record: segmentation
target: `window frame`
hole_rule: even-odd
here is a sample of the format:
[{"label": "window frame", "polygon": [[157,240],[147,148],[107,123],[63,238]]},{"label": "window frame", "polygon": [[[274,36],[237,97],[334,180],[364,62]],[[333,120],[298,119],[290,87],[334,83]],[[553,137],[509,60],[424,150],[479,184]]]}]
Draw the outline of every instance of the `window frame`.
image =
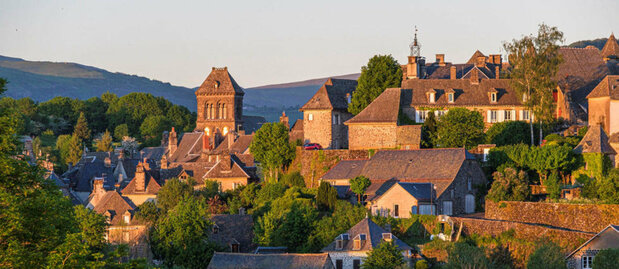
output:
[{"label": "window frame", "polygon": [[453,103],[455,101],[454,94],[455,93],[448,93],[448,101],[449,103]]},{"label": "window frame", "polygon": [[590,269],[592,268],[593,260],[594,257],[592,256],[582,256],[582,268],[585,269]]},{"label": "window frame", "polygon": [[491,101],[492,103],[496,103],[497,101],[497,94],[493,92],[492,92],[490,96]]}]

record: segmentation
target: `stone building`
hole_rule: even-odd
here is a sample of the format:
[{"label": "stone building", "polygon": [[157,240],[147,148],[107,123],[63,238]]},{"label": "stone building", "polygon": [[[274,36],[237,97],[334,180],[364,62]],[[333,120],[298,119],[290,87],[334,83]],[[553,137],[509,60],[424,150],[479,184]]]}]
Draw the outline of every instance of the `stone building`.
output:
[{"label": "stone building", "polygon": [[343,123],[353,116],[347,110],[353,94],[358,82],[354,80],[338,79],[329,78],[308,102],[303,105],[300,109],[303,113],[303,125],[304,143],[318,143],[324,148],[335,149],[348,148],[348,127]]},{"label": "stone building", "polygon": [[278,268],[301,269],[333,269],[335,268],[331,262],[328,254],[321,253],[317,254],[301,254],[295,253],[273,254],[261,254],[235,253],[215,252],[207,268],[210,269],[229,269],[248,268],[263,269]]},{"label": "stone building", "polygon": [[[428,183],[432,185],[432,203],[434,207],[429,210],[431,214],[456,215],[475,212],[475,198],[477,194],[476,185],[486,184],[486,178],[476,158],[462,148],[446,148],[444,149],[393,150],[379,151],[368,160],[342,161],[329,170],[321,179],[330,182],[334,182],[339,185],[349,185],[346,181],[360,175],[368,177],[373,182],[366,192],[368,204],[374,214],[381,209],[374,206],[374,202],[395,184],[399,182]],[[400,212],[418,212],[425,213],[419,206],[415,209],[404,206],[396,201],[408,199],[408,195],[404,193],[402,197],[391,198],[387,200],[396,202],[389,206],[381,204],[383,208],[395,209],[396,204]]]},{"label": "stone building", "polygon": [[608,75],[593,89],[589,95],[587,95],[589,111],[588,116],[588,121],[589,125],[594,125],[601,124],[604,130],[611,136],[614,134],[619,132],[619,75]]},{"label": "stone building", "polygon": [[571,269],[589,269],[593,267],[593,260],[600,250],[607,249],[619,249],[619,225],[610,225],[604,229],[575,250],[566,257],[567,261],[567,267]]},{"label": "stone building", "polygon": [[[574,148],[574,152],[578,154],[589,155],[598,155],[598,157],[607,157],[613,164],[613,166],[616,166],[616,158],[617,152],[612,146],[609,142],[609,137],[608,137],[600,124],[593,126],[589,126],[587,132],[576,147]],[[586,169],[589,170],[590,165],[586,162]],[[585,158],[585,162],[592,159]]]},{"label": "stone building", "polygon": [[229,131],[238,131],[242,129],[242,116],[243,98],[244,94],[243,90],[236,82],[228,72],[227,67],[219,68],[214,67],[209,75],[195,93],[197,98],[197,113],[196,130],[203,131],[209,135],[220,133],[225,136]]},{"label": "stone building", "polygon": [[154,201],[160,188],[161,188],[161,184],[155,179],[155,177],[150,169],[150,165],[144,159],[144,162],[139,162],[135,169],[134,175],[136,175],[122,191],[121,190],[122,195],[126,197],[132,201],[132,203],[138,206],[147,201]]},{"label": "stone building", "polygon": [[370,219],[366,217],[346,232],[337,236],[332,243],[331,243],[320,251],[329,254],[331,261],[336,269],[360,269],[363,261],[371,250],[378,247],[383,241],[390,241],[395,243],[406,261],[409,262],[412,252],[412,248],[392,234],[390,229],[385,229],[376,224]]},{"label": "stone building", "polygon": [[[390,216],[396,218],[410,218],[412,214],[420,214],[431,215],[433,208],[433,199],[437,199],[434,196],[433,185],[429,183],[394,182],[382,195],[375,196],[367,200],[367,207],[371,210],[373,210],[372,214],[378,216]],[[451,209],[447,208],[442,208],[446,215],[451,215]]]},{"label": "stone building", "polygon": [[254,251],[257,247],[253,240],[254,235],[253,228],[253,220],[252,215],[240,214],[215,214],[211,216],[211,220],[213,223],[212,230],[208,237],[212,241],[216,243],[228,252],[232,252],[249,253]]}]

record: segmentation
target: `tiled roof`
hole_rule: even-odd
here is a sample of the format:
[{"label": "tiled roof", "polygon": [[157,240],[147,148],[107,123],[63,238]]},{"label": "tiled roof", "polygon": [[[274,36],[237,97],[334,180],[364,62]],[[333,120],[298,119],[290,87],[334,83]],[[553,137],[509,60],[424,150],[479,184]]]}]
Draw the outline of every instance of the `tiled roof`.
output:
[{"label": "tiled roof", "polygon": [[[206,179],[217,178],[236,178],[243,177],[248,178],[252,177],[233,159],[229,159],[223,158],[212,168],[202,177]],[[227,169],[224,162],[231,162],[231,168]]]},{"label": "tiled roof", "polygon": [[245,153],[248,149],[252,141],[253,135],[239,135],[233,142],[231,147],[228,147],[228,136],[235,134],[231,133],[228,133],[223,139],[223,140],[213,152],[214,154],[218,154],[227,151],[232,154],[241,154]]},{"label": "tiled roof", "polygon": [[619,132],[615,132],[614,134],[610,135],[609,142],[610,143],[619,143]]},{"label": "tiled roof", "polygon": [[[411,100],[403,100],[404,106],[407,102],[411,106],[438,106],[442,107],[461,106],[522,106],[521,99],[518,95],[515,90],[512,90],[508,79],[482,79],[477,83],[473,83],[468,79],[415,79],[402,81],[402,89],[410,89]],[[426,93],[430,90],[436,91],[434,103],[430,103]],[[498,93],[496,102],[491,102],[488,94],[495,89]],[[453,103],[448,102],[447,90],[454,90],[454,99]]]},{"label": "tiled roof", "polygon": [[324,180],[345,179],[351,179],[355,177],[360,175],[363,168],[365,164],[368,160],[341,160],[338,164],[334,166],[324,175],[320,178]]},{"label": "tiled roof", "polygon": [[[360,251],[369,251],[379,246],[383,239],[382,233],[391,233],[378,225],[370,219],[366,217],[347,231],[350,240],[344,240],[342,249],[336,249],[336,242],[335,240],[320,251],[324,252],[337,252]],[[393,241],[400,251],[413,249],[394,235],[392,235]],[[366,240],[361,245],[361,249],[354,249],[354,239],[360,234],[365,234]]]},{"label": "tiled roof", "polygon": [[478,57],[486,57],[483,53],[478,50],[476,50],[469,60],[465,63],[470,64],[475,64],[477,60]]},{"label": "tiled roof", "polygon": [[334,267],[328,254],[324,253],[316,254],[256,254],[215,252],[207,268],[212,269],[237,269],[241,268],[264,269],[278,268],[301,269],[332,269]]},{"label": "tiled roof", "polygon": [[297,120],[292,127],[289,134],[289,140],[293,142],[297,140],[302,140],[304,139],[303,120],[301,119],[297,119]]},{"label": "tiled roof", "polygon": [[121,196],[118,192],[114,191],[108,191],[97,205],[92,209],[96,212],[100,214],[109,214],[110,218],[110,224],[115,225],[119,225],[122,221],[122,217],[128,210],[131,214],[135,208],[135,207],[130,200],[125,197]]},{"label": "tiled roof", "polygon": [[619,75],[608,75],[595,87],[587,97],[588,98],[605,97],[609,97],[614,100],[619,100]]},{"label": "tiled roof", "polygon": [[597,153],[612,154],[616,154],[615,150],[610,146],[608,137],[600,124],[595,126],[590,126],[587,132],[579,144],[575,147],[574,152],[579,154],[586,153]]},{"label": "tiled roof", "polygon": [[375,99],[363,110],[358,114],[349,120],[345,122],[345,124],[368,123],[397,123],[400,106],[402,89],[398,88],[388,88]]},{"label": "tiled roof", "polygon": [[321,109],[347,110],[348,105],[347,94],[352,94],[357,86],[357,80],[337,79],[329,78],[315,94],[300,110]]},{"label": "tiled roof", "polygon": [[184,133],[176,151],[172,155],[169,159],[170,162],[176,162],[181,163],[188,162],[194,160],[199,157],[202,151],[202,140],[203,132],[191,132],[187,133]]},{"label": "tiled roof", "polygon": [[604,46],[601,52],[603,57],[607,57],[610,58],[614,56],[614,58],[619,58],[619,43],[618,45],[617,40],[614,35],[615,34],[611,34],[611,35]]},{"label": "tiled roof", "polygon": [[149,194],[156,195],[162,186],[151,176],[149,172],[145,172],[146,180],[146,186],[145,191],[140,191],[136,190],[137,186],[137,181],[135,177],[131,180],[129,184],[121,191],[123,195],[130,195]]},{"label": "tiled roof", "polygon": [[604,61],[600,51],[596,48],[573,48],[563,47],[558,50],[564,62],[560,64],[555,78],[562,90],[569,94],[571,99],[573,108],[577,108],[579,104],[587,108],[586,97],[599,82],[604,77],[612,73],[608,66]]},{"label": "tiled roof", "polygon": [[[614,231],[615,233],[619,233],[619,226],[617,225],[609,225],[606,227],[601,231],[592,237],[576,249],[566,256],[566,260],[570,258],[584,247],[590,244],[594,239],[598,238],[604,234],[607,230]],[[614,241],[611,243],[611,249],[612,247],[613,249],[612,244],[613,243],[616,248],[617,246],[616,240],[612,240],[614,238],[609,238],[609,242],[610,240]]]},{"label": "tiled roof", "polygon": [[253,251],[256,246],[253,241],[254,234],[253,231],[253,220],[252,215],[244,215],[234,214],[230,215],[224,214],[215,214],[211,216],[211,220],[218,228],[216,233],[211,233],[208,238],[229,250],[230,248],[229,244],[237,241],[240,245],[240,252],[248,253]]},{"label": "tiled roof", "polygon": [[243,95],[244,93],[242,87],[239,86],[229,73],[226,66],[223,68],[213,68],[211,72],[195,93],[196,95],[209,94],[239,94]]}]

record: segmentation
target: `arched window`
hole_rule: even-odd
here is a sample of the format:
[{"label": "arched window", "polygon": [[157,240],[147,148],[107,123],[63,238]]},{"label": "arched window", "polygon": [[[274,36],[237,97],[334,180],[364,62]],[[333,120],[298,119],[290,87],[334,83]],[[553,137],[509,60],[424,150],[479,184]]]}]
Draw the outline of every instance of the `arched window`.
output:
[{"label": "arched window", "polygon": [[220,119],[222,118],[222,104],[218,103],[218,114],[217,118]]},{"label": "arched window", "polygon": [[223,130],[223,136],[225,136],[228,132],[228,127],[224,127]]},{"label": "arched window", "polygon": [[226,119],[227,117],[227,113],[226,104],[224,103],[223,105],[222,103],[223,117],[221,118]]},{"label": "arched window", "polygon": [[204,117],[205,119],[209,119],[210,117],[210,111],[209,104],[205,104],[204,111]]}]

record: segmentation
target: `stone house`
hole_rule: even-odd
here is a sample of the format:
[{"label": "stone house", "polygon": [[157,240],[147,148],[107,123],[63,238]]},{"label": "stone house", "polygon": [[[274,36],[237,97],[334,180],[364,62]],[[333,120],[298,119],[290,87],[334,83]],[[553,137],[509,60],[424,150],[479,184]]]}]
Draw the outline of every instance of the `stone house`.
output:
[{"label": "stone house", "polygon": [[252,215],[240,214],[215,214],[210,216],[213,223],[212,230],[208,238],[222,247],[226,249],[227,252],[248,253],[253,252],[257,245],[253,241],[254,234],[253,231],[253,220]]},{"label": "stone house", "polygon": [[588,121],[589,125],[595,125],[600,124],[607,133],[611,135],[619,132],[619,75],[608,75],[593,89],[589,95],[587,95],[589,111],[588,116]]},{"label": "stone house", "polygon": [[351,228],[345,233],[338,235],[333,242],[320,251],[329,254],[332,263],[336,269],[360,269],[364,259],[372,249],[377,248],[383,241],[391,241],[396,245],[401,252],[405,260],[408,262],[412,254],[412,248],[392,234],[390,229],[385,229],[376,224],[370,219],[366,217]]},{"label": "stone house", "polygon": [[316,254],[287,254],[261,254],[235,253],[215,252],[207,268],[210,269],[226,269],[249,268],[262,269],[279,268],[302,269],[333,269],[334,267],[330,260],[329,255],[324,253]]},{"label": "stone house", "polygon": [[138,206],[147,201],[152,201],[156,200],[157,194],[160,188],[161,188],[161,184],[157,181],[150,170],[149,164],[144,159],[144,162],[139,162],[135,170],[134,174],[135,176],[123,190],[122,188],[121,194],[129,199],[137,206]]},{"label": "stone house", "polygon": [[[337,164],[323,176],[322,180],[339,184],[345,184],[346,180],[361,175],[368,177],[373,182],[366,192],[368,202],[375,201],[397,182],[430,183],[434,192],[432,202],[435,207],[431,210],[433,214],[456,215],[475,212],[476,185],[486,184],[486,178],[476,158],[463,148],[445,148],[443,149],[394,150],[379,151],[368,160],[350,161],[343,161]],[[405,208],[397,204],[400,212],[414,212],[412,208]],[[377,208],[373,208],[371,212],[376,212]],[[355,169],[347,169],[354,165]],[[394,203],[390,208],[396,208]],[[421,212],[419,206],[416,211]]]},{"label": "stone house", "polygon": [[[412,214],[432,214],[432,205],[434,197],[433,185],[429,183],[394,182],[382,195],[375,196],[367,200],[366,207],[372,210],[372,214],[378,216],[390,216],[396,218],[410,218]],[[444,208],[443,211],[449,214],[450,208]]]},{"label": "stone house", "polygon": [[197,113],[196,130],[203,131],[210,134],[220,133],[225,136],[228,132],[241,130],[243,122],[242,117],[242,112],[244,91],[236,82],[229,73],[227,67],[221,68],[217,68],[213,67],[211,72],[195,93],[197,100]]},{"label": "stone house", "polygon": [[572,252],[566,257],[567,261],[567,267],[571,269],[588,269],[592,268],[593,260],[594,258],[600,250],[612,248],[613,249],[619,249],[619,225],[609,225],[582,245]]},{"label": "stone house", "polygon": [[[591,154],[597,154],[604,155],[610,159],[614,166],[616,166],[616,159],[617,151],[615,151],[609,142],[609,138],[600,124],[593,126],[589,126],[587,132],[583,138],[579,143],[574,149],[575,153],[584,155]],[[590,167],[586,163],[586,168]]]},{"label": "stone house", "polygon": [[380,95],[361,112],[349,120],[345,122],[349,129],[349,147],[351,150],[366,149],[400,148],[407,149],[417,149],[420,147],[421,135],[421,125],[412,125],[407,122],[403,122],[401,115],[401,105],[403,100],[405,100],[408,91],[397,88],[391,88],[386,90]]},{"label": "stone house", "polygon": [[303,113],[303,125],[304,143],[318,143],[324,148],[335,149],[348,148],[348,127],[343,123],[353,116],[347,110],[353,94],[358,82],[354,80],[338,79],[329,78],[314,95],[311,99],[300,108]]}]

